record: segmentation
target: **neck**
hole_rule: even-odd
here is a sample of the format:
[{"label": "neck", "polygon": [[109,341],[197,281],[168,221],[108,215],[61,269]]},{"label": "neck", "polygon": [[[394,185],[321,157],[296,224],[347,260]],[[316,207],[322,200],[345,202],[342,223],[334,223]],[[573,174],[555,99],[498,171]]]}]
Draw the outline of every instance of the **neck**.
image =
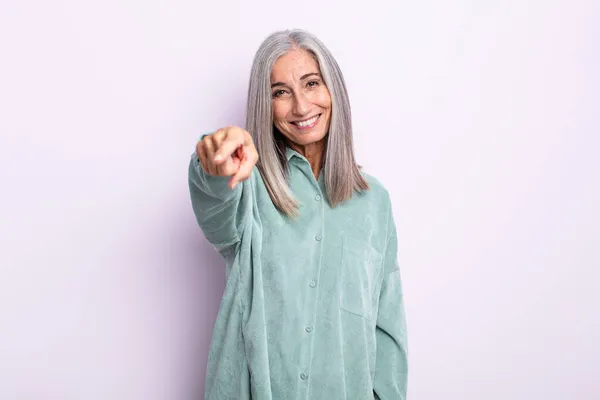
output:
[{"label": "neck", "polygon": [[322,159],[325,147],[325,137],[323,139],[317,142],[312,143],[304,145],[299,144],[290,142],[288,144],[291,148],[304,156],[309,162],[314,175],[318,179],[321,167]]}]

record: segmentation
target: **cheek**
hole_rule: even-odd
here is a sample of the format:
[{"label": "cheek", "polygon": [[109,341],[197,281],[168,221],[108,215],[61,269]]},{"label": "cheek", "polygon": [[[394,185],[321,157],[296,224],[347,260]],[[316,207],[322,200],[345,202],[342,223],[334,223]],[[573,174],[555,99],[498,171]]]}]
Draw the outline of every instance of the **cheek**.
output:
[{"label": "cheek", "polygon": [[324,89],[318,93],[318,95],[315,100],[318,105],[323,108],[329,109],[331,106],[331,98],[329,93],[327,89]]},{"label": "cheek", "polygon": [[273,117],[275,121],[280,121],[284,122],[287,116],[288,112],[288,108],[284,103],[280,102],[274,102],[272,103],[273,111]]}]

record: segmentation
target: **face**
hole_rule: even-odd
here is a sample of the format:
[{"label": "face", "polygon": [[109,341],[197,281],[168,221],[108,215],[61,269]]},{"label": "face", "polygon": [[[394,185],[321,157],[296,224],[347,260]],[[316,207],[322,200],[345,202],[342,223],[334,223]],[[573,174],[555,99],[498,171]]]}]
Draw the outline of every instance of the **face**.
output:
[{"label": "face", "polygon": [[294,143],[303,146],[321,141],[326,135],[329,129],[331,113],[331,99],[330,94],[321,76],[317,62],[306,50],[292,50],[279,58],[275,63],[271,72],[271,88],[273,112],[273,121],[278,130],[289,140]]}]

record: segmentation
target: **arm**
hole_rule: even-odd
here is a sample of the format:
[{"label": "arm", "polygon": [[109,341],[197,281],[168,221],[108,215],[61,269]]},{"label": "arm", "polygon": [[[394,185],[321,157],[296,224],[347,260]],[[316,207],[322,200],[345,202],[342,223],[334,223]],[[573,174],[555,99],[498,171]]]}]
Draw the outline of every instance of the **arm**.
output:
[{"label": "arm", "polygon": [[376,399],[387,400],[406,400],[408,364],[407,353],[407,336],[402,286],[400,272],[397,257],[397,235],[390,204],[390,210],[388,220],[388,235],[387,244],[384,252],[383,279],[380,293],[376,325],[376,363],[374,383],[374,394]]},{"label": "arm", "polygon": [[[192,207],[198,223],[208,241],[219,251],[236,243],[240,240],[240,229],[244,220],[245,210],[243,199],[251,189],[249,185],[251,179],[240,183],[232,189],[228,185],[230,176],[217,176],[208,174],[203,168],[195,151],[191,156],[188,171],[188,181],[191,198]],[[204,133],[199,140],[208,135]]]}]

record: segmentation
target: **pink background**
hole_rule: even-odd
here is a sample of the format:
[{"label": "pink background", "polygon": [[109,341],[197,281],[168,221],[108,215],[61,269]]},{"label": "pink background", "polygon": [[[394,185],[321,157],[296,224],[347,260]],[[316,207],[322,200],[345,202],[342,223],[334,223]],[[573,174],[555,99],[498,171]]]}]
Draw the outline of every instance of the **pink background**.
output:
[{"label": "pink background", "polygon": [[224,283],[224,265],[195,223],[188,196],[187,165],[199,133],[242,121],[249,67],[261,39],[278,28],[301,27],[316,33],[332,50],[345,74],[351,96],[358,160],[391,190],[398,227],[409,332],[410,365],[409,396],[410,400],[531,400],[598,399],[600,241],[599,80],[600,3],[593,1],[412,2],[282,1],[74,1],[7,0],[0,4],[0,398],[10,400],[181,400],[202,398],[208,346]]}]

